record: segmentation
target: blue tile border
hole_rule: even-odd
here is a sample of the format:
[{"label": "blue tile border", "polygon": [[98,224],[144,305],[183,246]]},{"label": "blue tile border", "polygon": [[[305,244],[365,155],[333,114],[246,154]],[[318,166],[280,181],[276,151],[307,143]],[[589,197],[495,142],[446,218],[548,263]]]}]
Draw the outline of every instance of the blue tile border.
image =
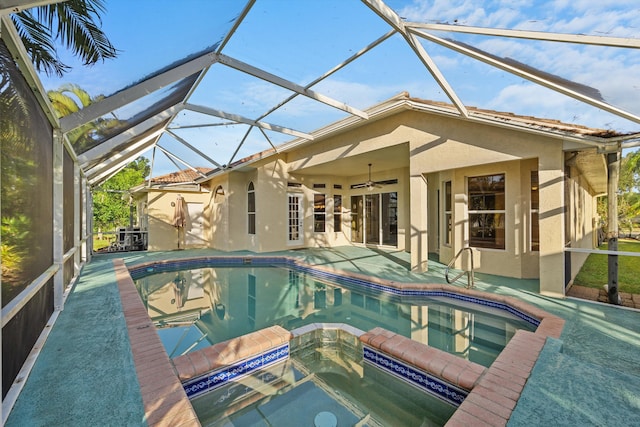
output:
[{"label": "blue tile border", "polygon": [[345,276],[338,273],[317,269],[289,257],[257,256],[221,256],[215,257],[190,258],[182,260],[153,262],[129,268],[131,277],[135,280],[151,274],[173,271],[188,268],[195,268],[237,266],[255,266],[286,265],[298,271],[306,273],[314,277],[334,281],[342,284],[363,287],[369,290],[386,293],[401,297],[442,297],[475,304],[504,311],[520,319],[537,328],[541,321],[505,303],[444,290],[400,289],[396,287],[382,285],[360,278]]},{"label": "blue tile border", "polygon": [[294,261],[285,257],[236,256],[220,256],[216,257],[205,257],[168,261],[156,261],[135,266],[129,267],[130,274],[134,280],[153,274],[167,272],[176,271],[187,268],[204,268],[234,266],[258,266],[281,265],[294,265]]},{"label": "blue tile border", "polygon": [[304,271],[314,277],[324,278],[336,281],[346,284],[365,287],[368,289],[402,297],[442,297],[472,303],[505,311],[513,315],[535,327],[539,326],[540,320],[529,315],[504,303],[443,290],[430,290],[408,289],[405,290],[394,287],[373,283],[363,279],[344,276],[332,272],[317,270],[307,266],[295,265],[296,270]]},{"label": "blue tile border", "polygon": [[469,392],[431,375],[408,365],[394,358],[380,352],[368,346],[363,346],[363,360],[368,363],[394,376],[415,387],[448,403],[457,407],[462,403],[467,396]]},{"label": "blue tile border", "polygon": [[284,361],[289,359],[290,349],[289,342],[281,346],[247,359],[245,359],[236,363],[187,381],[182,384],[187,396],[191,399],[205,394],[231,382],[236,381],[259,370]]}]

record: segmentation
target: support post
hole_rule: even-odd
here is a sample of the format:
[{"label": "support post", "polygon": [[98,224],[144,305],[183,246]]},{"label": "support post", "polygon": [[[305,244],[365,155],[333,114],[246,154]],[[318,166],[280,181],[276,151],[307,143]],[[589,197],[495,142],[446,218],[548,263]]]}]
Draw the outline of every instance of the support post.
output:
[{"label": "support post", "polygon": [[73,227],[74,233],[73,241],[76,249],[74,256],[74,276],[79,275],[82,261],[82,245],[81,240],[82,236],[81,225],[81,204],[80,200],[81,190],[81,171],[78,163],[74,161],[74,201],[73,205],[74,209],[74,223]]},{"label": "support post", "polygon": [[63,311],[64,277],[64,217],[63,213],[64,199],[64,173],[63,168],[64,146],[60,129],[53,129],[53,181],[52,185],[53,203],[53,259],[53,263],[59,267],[53,278],[54,294],[54,311]]},{"label": "support post", "polygon": [[410,213],[411,270],[415,272],[423,272],[428,271],[428,249],[427,216],[428,203],[427,194],[427,183],[425,177],[419,173],[410,176],[410,197],[411,209]]},{"label": "support post", "polygon": [[[608,231],[607,235],[609,251],[618,251],[618,217],[617,194],[619,176],[620,162],[619,152],[607,153],[608,177],[607,185],[608,197]],[[618,255],[608,255],[608,280],[607,289],[609,302],[617,305],[621,304],[621,300],[618,294]]]},{"label": "support post", "polygon": [[538,160],[539,192],[539,238],[540,294],[561,298],[565,297],[564,275],[565,263],[564,255],[565,241],[565,226],[564,210],[565,198],[564,157],[560,147],[540,154]]}]

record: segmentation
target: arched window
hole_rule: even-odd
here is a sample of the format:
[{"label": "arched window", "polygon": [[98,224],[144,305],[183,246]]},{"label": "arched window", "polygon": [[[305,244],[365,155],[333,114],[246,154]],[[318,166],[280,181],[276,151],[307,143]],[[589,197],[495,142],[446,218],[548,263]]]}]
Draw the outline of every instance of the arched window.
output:
[{"label": "arched window", "polygon": [[255,235],[256,214],[255,199],[255,191],[253,182],[250,182],[248,186],[247,195],[247,204],[248,226],[248,234],[252,234]]}]

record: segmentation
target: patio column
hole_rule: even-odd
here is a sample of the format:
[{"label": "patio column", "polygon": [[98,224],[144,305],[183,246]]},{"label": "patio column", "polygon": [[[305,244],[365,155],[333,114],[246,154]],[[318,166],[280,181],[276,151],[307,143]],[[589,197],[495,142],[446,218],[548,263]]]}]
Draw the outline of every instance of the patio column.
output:
[{"label": "patio column", "polygon": [[428,270],[428,251],[427,218],[428,201],[427,198],[427,182],[425,177],[421,174],[411,174],[410,179],[410,231],[411,253],[411,271],[423,272]]},{"label": "patio column", "polygon": [[540,244],[539,255],[540,277],[540,294],[558,297],[564,297],[564,248],[565,228],[564,217],[565,213],[564,198],[564,155],[560,148],[556,151],[545,153],[539,157],[539,230]]}]

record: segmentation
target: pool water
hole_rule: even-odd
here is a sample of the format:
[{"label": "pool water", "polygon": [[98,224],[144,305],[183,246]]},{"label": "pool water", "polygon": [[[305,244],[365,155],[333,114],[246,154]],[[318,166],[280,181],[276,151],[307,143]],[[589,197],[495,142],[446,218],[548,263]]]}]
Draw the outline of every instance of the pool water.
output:
[{"label": "pool water", "polygon": [[366,332],[377,326],[488,367],[506,345],[518,329],[534,330],[534,326],[518,317],[501,310],[453,301],[421,297],[400,297],[359,286],[320,280],[307,272],[281,266],[266,267],[250,266],[225,267],[221,266],[150,274],[135,281],[143,301],[169,355],[173,357],[274,325],[280,325],[289,331],[311,323],[345,323]]},{"label": "pool water", "polygon": [[203,426],[297,426],[334,425],[383,426],[443,426],[456,409],[453,405],[418,390],[412,386],[374,367],[362,362],[362,346],[354,335],[333,331],[312,332],[293,340],[290,357],[287,361],[271,367],[193,399],[192,404]]}]

